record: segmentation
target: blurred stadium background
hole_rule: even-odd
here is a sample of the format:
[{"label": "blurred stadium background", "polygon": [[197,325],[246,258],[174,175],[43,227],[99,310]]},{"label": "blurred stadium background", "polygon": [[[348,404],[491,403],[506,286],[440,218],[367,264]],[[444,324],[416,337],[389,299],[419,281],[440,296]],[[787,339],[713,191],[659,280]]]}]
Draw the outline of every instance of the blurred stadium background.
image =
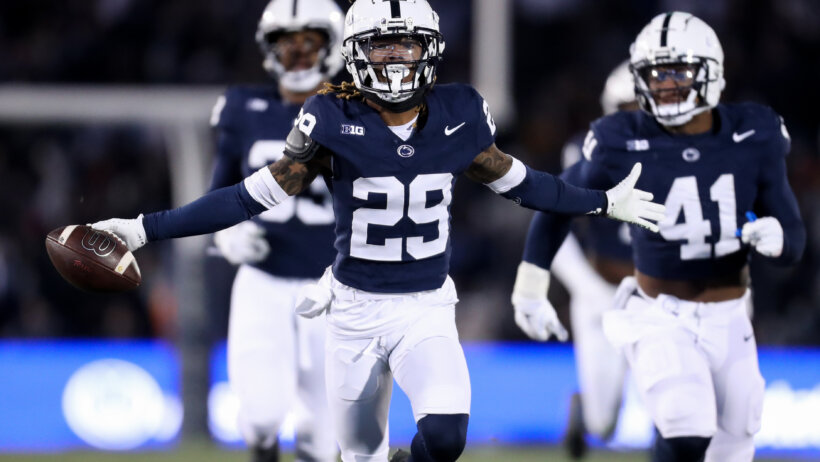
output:
[{"label": "blurred stadium background", "polygon": [[[49,263],[42,242],[52,228],[116,216],[129,217],[187,202],[204,192],[211,163],[210,108],[226,84],[268,81],[253,37],[264,0],[7,0],[0,2],[0,258],[0,460],[112,460],[112,455],[84,451],[141,451],[115,460],[243,460],[235,425],[236,403],[225,383],[224,342],[232,268],[212,254],[208,237],[153,244],[137,253],[144,280],[140,290],[116,296],[86,295],[63,282]],[[771,105],[785,118],[793,139],[788,171],[810,234],[806,254],[798,268],[780,269],[753,260],[755,327],[767,389],[763,428],[757,440],[763,458],[820,460],[820,162],[819,147],[820,3],[814,0],[430,0],[441,16],[447,49],[439,80],[471,82],[485,95],[500,127],[499,146],[540,169],[558,172],[562,144],[600,114],[598,97],[608,71],[628,56],[628,46],[641,27],[658,12],[679,8],[696,14],[715,27],[725,48],[727,85],[723,101],[751,100]],[[530,214],[468,181],[460,181],[454,203],[452,274],[459,290],[458,326],[467,351],[474,390],[468,460],[564,460],[557,449],[575,382],[571,346],[530,344],[516,328],[508,301]],[[633,394],[628,394],[613,448],[639,451],[651,439],[651,428]],[[407,445],[414,429],[407,401],[396,388],[390,426],[394,445]],[[557,283],[553,295],[565,324],[569,323],[565,297]],[[629,453],[619,456],[604,454],[605,460],[644,460],[644,455]]]}]

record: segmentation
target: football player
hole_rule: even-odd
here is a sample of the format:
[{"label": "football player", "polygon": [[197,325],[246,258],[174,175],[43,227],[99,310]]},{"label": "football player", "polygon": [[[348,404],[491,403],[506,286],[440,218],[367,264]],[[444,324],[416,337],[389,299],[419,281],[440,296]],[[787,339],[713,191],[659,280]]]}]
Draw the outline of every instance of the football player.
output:
[{"label": "football player", "polygon": [[[785,158],[791,143],[782,118],[768,107],[756,104],[719,104],[723,84],[723,51],[715,32],[700,19],[682,11],[657,15],[639,34],[631,48],[630,65],[642,111],[616,113],[594,121],[583,145],[583,159],[563,174],[567,182],[588,187],[607,187],[635,162],[642,161],[646,170],[639,185],[665,202],[666,212],[658,234],[631,227],[635,276],[624,279],[615,294],[615,309],[604,313],[603,328],[608,339],[625,353],[638,389],[658,431],[652,455],[654,461],[750,462],[754,457],[753,435],[760,429],[764,382],[759,370],[754,336],[747,312],[747,263],[750,252],[776,264],[791,265],[799,260],[805,245],[805,230],[786,175]],[[568,219],[554,214],[536,214],[531,225],[521,269],[526,290],[542,295],[548,282],[550,261],[567,233]],[[551,307],[541,304],[541,319],[550,319]]]},{"label": "football player", "polygon": [[334,427],[344,461],[386,461],[388,453],[387,417],[394,378],[409,397],[418,429],[409,461],[454,461],[464,449],[470,405],[470,381],[455,324],[456,290],[448,274],[450,250],[450,206],[454,181],[461,173],[525,207],[568,214],[599,214],[656,229],[655,221],[663,217],[663,206],[651,202],[651,195],[633,188],[641,170],[638,163],[620,184],[606,191],[573,187],[546,173],[536,172],[497,148],[494,141],[496,128],[487,104],[473,88],[463,84],[433,85],[445,45],[439,30],[438,17],[426,0],[357,1],[347,11],[342,52],[354,82],[330,87],[326,93],[308,98],[288,139],[283,159],[260,169],[236,185],[216,190],[185,206],[132,219],[113,219],[96,223],[94,228],[113,231],[133,250],[150,241],[214,232],[272,208],[286,206],[291,197],[305,190],[319,173],[326,172],[331,179],[336,226],[336,258],[319,283],[308,287],[296,310],[309,317],[327,311],[326,380]]},{"label": "football player", "polygon": [[[613,348],[603,334],[602,314],[611,308],[616,288],[622,279],[633,273],[629,233],[627,224],[596,217],[573,221],[572,232],[564,242],[552,262],[551,273],[564,285],[570,296],[570,316],[580,393],[573,394],[565,445],[571,457],[577,459],[583,457],[587,449],[585,434],[589,433],[603,440],[609,439],[614,432],[621,403],[626,364],[622,354]],[[601,97],[601,105],[605,116],[620,110],[638,110],[633,78],[627,60],[615,68],[607,78]],[[535,340],[546,341],[553,332],[562,341],[567,340],[566,332],[549,304],[546,310],[553,317],[555,329],[531,331],[525,317],[516,316],[525,332]],[[562,162],[565,169],[580,161],[585,132],[569,140],[562,153]],[[531,299],[514,290],[512,300],[517,313],[528,313],[546,302],[546,292],[536,299]]]},{"label": "football player", "polygon": [[[277,434],[288,412],[294,410],[296,418],[296,461],[335,461],[337,451],[325,391],[324,368],[324,318],[308,319],[294,315],[293,307],[300,288],[307,282],[318,279],[333,259],[333,203],[324,181],[317,179],[287,203],[215,234],[215,243],[227,260],[239,267],[232,287],[227,352],[230,385],[239,398],[239,424],[244,440],[251,449],[255,461],[277,461],[279,456]],[[217,156],[210,190],[214,190],[235,184],[258,169],[282,157],[286,136],[292,128],[302,104],[343,67],[343,60],[339,51],[343,30],[341,9],[331,0],[273,0],[265,7],[255,36],[264,57],[264,67],[276,81],[274,85],[230,87],[215,105],[211,121],[217,132]]]}]

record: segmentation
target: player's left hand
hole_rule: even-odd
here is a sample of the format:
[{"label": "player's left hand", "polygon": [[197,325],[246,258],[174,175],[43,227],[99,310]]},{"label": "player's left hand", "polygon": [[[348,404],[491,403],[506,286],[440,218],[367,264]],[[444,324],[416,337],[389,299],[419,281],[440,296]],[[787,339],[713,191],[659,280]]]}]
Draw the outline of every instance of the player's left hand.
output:
[{"label": "player's left hand", "polygon": [[640,175],[642,167],[641,163],[636,163],[629,175],[614,187],[606,192],[608,203],[606,214],[611,218],[639,225],[653,232],[658,232],[659,228],[656,223],[665,217],[665,205],[651,202],[654,194],[634,188]]},{"label": "player's left hand", "polygon": [[115,218],[97,222],[90,225],[94,230],[107,231],[114,234],[126,243],[128,250],[133,252],[143,246],[147,243],[146,233],[143,224],[143,214],[140,214],[136,219],[125,219]]},{"label": "player's left hand", "polygon": [[753,221],[749,221],[743,225],[741,233],[741,241],[752,246],[757,252],[764,256],[774,258],[778,257],[782,254],[784,243],[784,234],[782,226],[775,217],[762,217]]}]

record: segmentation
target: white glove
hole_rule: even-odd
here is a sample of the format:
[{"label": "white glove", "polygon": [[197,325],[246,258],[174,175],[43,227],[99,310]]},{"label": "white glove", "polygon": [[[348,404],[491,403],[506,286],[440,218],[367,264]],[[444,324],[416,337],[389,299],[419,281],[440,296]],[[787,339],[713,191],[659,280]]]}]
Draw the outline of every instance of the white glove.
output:
[{"label": "white glove", "polygon": [[140,214],[136,219],[125,219],[115,218],[97,222],[90,225],[94,230],[107,231],[112,233],[125,242],[128,249],[133,252],[143,246],[147,243],[146,233],[143,224],[143,214]]},{"label": "white glove", "polygon": [[782,227],[778,220],[774,217],[761,217],[754,221],[750,221],[744,224],[741,231],[741,241],[752,246],[759,253],[764,256],[774,258],[778,257],[782,254],[784,242],[784,235]]},{"label": "white glove", "polygon": [[629,175],[614,187],[606,192],[608,207],[606,213],[610,218],[636,224],[654,232],[658,232],[658,225],[649,221],[657,222],[665,218],[665,205],[651,202],[654,194],[640,190],[634,188],[642,168],[641,163],[636,163]]},{"label": "white glove", "polygon": [[296,301],[294,308],[295,313],[306,318],[313,318],[325,312],[330,306],[332,299],[332,290],[330,286],[331,267],[328,267],[322,277],[314,284],[308,284],[302,287]]},{"label": "white glove", "polygon": [[271,249],[268,241],[264,238],[265,232],[264,228],[251,221],[245,221],[229,228],[218,231],[214,235],[214,241],[216,246],[227,261],[234,265],[259,262],[265,259],[269,254]]},{"label": "white glove", "polygon": [[568,333],[558,318],[553,307],[546,297],[549,284],[549,272],[533,264],[522,261],[518,268],[516,280],[511,300],[515,311],[515,321],[519,328],[532,339],[540,341],[547,341],[551,335],[555,335],[558,340],[565,342],[568,338]]}]

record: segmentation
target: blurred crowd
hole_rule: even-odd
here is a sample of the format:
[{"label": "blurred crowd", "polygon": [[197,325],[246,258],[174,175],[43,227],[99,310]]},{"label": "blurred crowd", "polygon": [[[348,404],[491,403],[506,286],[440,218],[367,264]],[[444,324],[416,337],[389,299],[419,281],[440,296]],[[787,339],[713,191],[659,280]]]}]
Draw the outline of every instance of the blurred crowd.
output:
[{"label": "blurred crowd", "polygon": [[[755,291],[755,326],[760,344],[820,344],[820,157],[819,152],[820,98],[815,81],[820,72],[820,3],[810,0],[514,0],[512,42],[515,120],[500,130],[498,145],[536,168],[558,173],[562,145],[601,114],[598,97],[608,72],[628,56],[628,46],[643,25],[658,12],[675,9],[693,12],[713,26],[724,44],[727,85],[723,101],[755,101],[773,106],[784,118],[794,140],[788,161],[791,181],[810,232],[807,250],[800,267],[782,270],[758,261],[751,262]],[[3,123],[0,129],[0,336],[6,337],[172,337],[177,297],[173,289],[171,243],[151,244],[137,254],[145,281],[142,290],[116,296],[89,295],[75,290],[60,279],[48,261],[43,244],[46,233],[55,227],[115,216],[129,217],[170,206],[170,179],[165,141],[157,130],[141,126],[26,126]],[[0,83],[216,85],[267,81],[253,33],[266,0],[11,0],[0,2]],[[453,275],[460,293],[458,321],[463,339],[524,339],[513,323],[509,297],[530,214],[469,181],[460,181],[453,205]],[[470,1],[430,0],[440,15],[447,46],[439,80],[470,82],[472,31]],[[224,333],[225,308],[212,307],[215,337]],[[559,303],[562,319],[568,321],[565,303]],[[556,287],[556,301],[564,298]]]}]

